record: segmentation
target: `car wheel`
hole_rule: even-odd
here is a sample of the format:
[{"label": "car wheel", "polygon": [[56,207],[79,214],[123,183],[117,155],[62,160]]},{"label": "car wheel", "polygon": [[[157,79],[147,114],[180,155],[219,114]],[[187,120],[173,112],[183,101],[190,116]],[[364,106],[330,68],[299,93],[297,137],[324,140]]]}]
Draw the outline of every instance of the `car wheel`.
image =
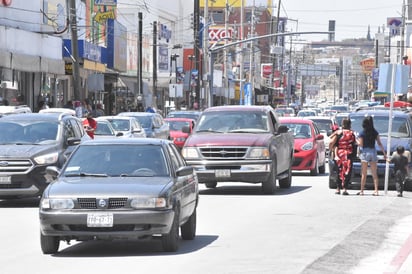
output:
[{"label": "car wheel", "polygon": [[311,169],[310,171],[310,175],[313,176],[317,176],[319,173],[319,167],[318,158],[316,157],[314,169]]},{"label": "car wheel", "polygon": [[196,218],[197,220],[196,214],[196,210],[195,208],[192,214],[189,218],[186,223],[181,226],[181,235],[184,240],[192,240],[195,238],[196,232]]},{"label": "car wheel", "polygon": [[329,175],[329,188],[331,189],[335,189],[337,188],[337,184],[336,180],[332,179]]},{"label": "car wheel", "polygon": [[326,154],[324,160],[322,167],[321,165],[319,168],[319,173],[321,174],[325,174],[326,172]]},{"label": "car wheel", "polygon": [[292,175],[292,166],[291,168],[292,162],[289,167],[288,174],[289,175],[285,178],[281,179],[279,179],[279,187],[282,188],[289,188],[291,187]]},{"label": "car wheel", "polygon": [[58,252],[59,246],[60,241],[58,237],[52,236],[46,236],[41,233],[40,234],[41,247],[43,254],[54,254]]},{"label": "car wheel", "polygon": [[268,180],[262,183],[262,189],[264,194],[266,194],[270,195],[275,193],[276,189],[276,182],[277,170],[277,166],[275,161],[273,161],[272,164],[272,170],[268,179]]},{"label": "car wheel", "polygon": [[162,246],[164,251],[167,252],[173,252],[177,251],[178,247],[179,235],[179,214],[177,209],[175,212],[175,216],[170,230],[168,234],[163,235],[162,240]]},{"label": "car wheel", "polygon": [[206,188],[216,188],[217,186],[217,182],[207,182],[209,183],[205,183]]}]

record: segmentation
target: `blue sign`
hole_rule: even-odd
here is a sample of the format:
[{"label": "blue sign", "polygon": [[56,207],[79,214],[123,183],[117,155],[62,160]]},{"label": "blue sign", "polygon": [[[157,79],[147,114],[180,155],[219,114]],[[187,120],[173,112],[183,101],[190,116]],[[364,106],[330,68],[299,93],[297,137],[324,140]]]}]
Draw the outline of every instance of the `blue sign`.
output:
[{"label": "blue sign", "polygon": [[94,0],[94,4],[97,5],[102,5],[113,6],[117,5],[117,0]]}]

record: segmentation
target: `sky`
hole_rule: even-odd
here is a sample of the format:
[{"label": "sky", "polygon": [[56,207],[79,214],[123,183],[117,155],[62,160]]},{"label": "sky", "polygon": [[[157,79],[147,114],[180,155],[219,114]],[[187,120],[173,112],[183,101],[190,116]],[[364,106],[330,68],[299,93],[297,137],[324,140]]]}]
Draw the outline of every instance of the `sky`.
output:
[{"label": "sky", "polygon": [[[383,26],[388,33],[387,22],[387,18],[398,17],[402,17],[402,10],[403,0],[301,0],[281,0],[281,6],[280,17],[287,17],[290,19],[288,29],[291,31],[305,32],[320,31],[328,31],[329,20],[335,20],[335,41],[339,41],[350,38],[366,38],[369,25],[370,27],[372,39],[380,26],[381,32],[383,32]],[[327,34],[321,35],[311,34],[301,38],[304,40],[317,41],[327,39]],[[255,5],[267,3],[267,0],[248,0],[249,3],[255,1]],[[278,6],[279,0],[272,0],[274,6]],[[275,10],[277,14],[277,7]]]}]

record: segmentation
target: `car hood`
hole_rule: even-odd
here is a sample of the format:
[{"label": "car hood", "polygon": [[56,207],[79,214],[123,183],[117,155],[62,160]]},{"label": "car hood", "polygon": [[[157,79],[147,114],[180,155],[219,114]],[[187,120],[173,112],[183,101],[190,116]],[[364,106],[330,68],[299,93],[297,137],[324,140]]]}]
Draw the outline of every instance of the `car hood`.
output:
[{"label": "car hood", "polygon": [[66,197],[70,196],[81,197],[107,197],[142,196],[150,196],[157,197],[171,182],[171,177],[107,177],[103,178],[89,177],[72,177],[68,178],[60,178],[60,180],[49,185],[45,192],[48,197]]},{"label": "car hood", "polygon": [[185,146],[211,146],[209,145],[218,146],[233,146],[235,139],[236,141],[236,146],[266,146],[269,140],[273,135],[269,133],[221,133],[223,134],[215,133],[201,133],[197,134],[192,134],[186,141]]},{"label": "car hood", "polygon": [[8,145],[0,145],[0,155],[3,157],[12,157],[25,158],[30,157],[46,152],[50,151],[50,152],[55,150],[56,145],[54,142],[53,144],[47,145],[32,145],[34,144],[26,145],[18,145],[14,144]]}]

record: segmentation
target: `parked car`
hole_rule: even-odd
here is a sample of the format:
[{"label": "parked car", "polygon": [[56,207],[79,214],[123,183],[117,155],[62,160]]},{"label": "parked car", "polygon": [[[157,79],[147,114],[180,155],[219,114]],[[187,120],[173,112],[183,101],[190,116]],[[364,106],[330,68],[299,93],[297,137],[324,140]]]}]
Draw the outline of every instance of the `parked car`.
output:
[{"label": "parked car", "polygon": [[159,113],[141,112],[122,112],[117,115],[120,116],[134,117],[137,119],[144,129],[147,137],[152,138],[170,139],[170,130],[168,124],[165,122],[163,117]]},{"label": "parked car", "polygon": [[107,138],[118,137],[123,136],[123,132],[116,132],[111,123],[111,122],[105,119],[99,119],[95,118],[97,123],[97,126],[95,131],[94,132],[94,139]]},{"label": "parked car", "polygon": [[307,109],[303,110],[297,111],[299,112],[295,115],[298,117],[316,116],[317,116],[317,112],[313,110],[308,110]]},{"label": "parked car", "polygon": [[315,176],[319,174],[324,174],[326,169],[326,147],[324,141],[324,137],[321,133],[316,125],[312,120],[295,117],[286,118],[281,116],[280,120],[281,124],[288,127],[290,132],[292,132],[294,137],[294,161],[292,166],[292,170],[310,170],[310,175]]},{"label": "parked car", "polygon": [[[273,194],[276,190],[278,179],[280,188],[287,188],[291,187],[292,175],[291,168],[293,160],[293,136],[288,131],[286,127],[281,125],[272,107],[268,106],[235,106],[224,106],[210,107],[203,111],[192,133],[185,142],[182,153],[188,164],[194,166],[200,183],[204,183],[207,188],[215,188],[218,182],[238,182],[261,183],[264,194]],[[189,132],[185,127],[183,131]]]},{"label": "parked car", "polygon": [[13,114],[29,113],[33,113],[32,112],[31,108],[26,105],[21,105],[13,106],[7,105],[9,106],[1,105],[0,108],[0,117]]},{"label": "parked car", "polygon": [[[392,121],[392,129],[390,133],[391,138],[390,151],[387,151],[387,155],[391,155],[396,150],[397,146],[402,145],[408,153],[411,153],[412,141],[412,114],[401,111],[393,111],[391,119]],[[349,118],[351,121],[351,126],[356,135],[363,130],[362,127],[362,123],[364,118],[369,115],[373,117],[374,125],[375,128],[378,132],[382,143],[386,151],[387,148],[388,134],[390,114],[389,110],[360,110],[349,114]],[[387,163],[383,157],[383,153],[376,144],[377,155],[378,153],[377,172],[379,179],[379,187],[384,188],[386,165]],[[349,184],[359,186],[361,178],[361,162],[357,155],[353,160],[352,176]],[[329,161],[329,188],[334,189],[336,188],[337,174],[334,161]],[[394,164],[389,164],[388,188],[395,188],[394,168]],[[412,162],[409,162],[409,173],[404,187],[408,190],[412,190]],[[373,180],[372,176],[367,176],[366,183],[367,187],[373,187]],[[370,174],[370,170],[368,170],[368,174]]]},{"label": "parked car", "polygon": [[334,117],[320,116],[309,116],[304,118],[309,119],[316,123],[317,126],[320,132],[324,137],[324,141],[326,149],[326,153],[328,157],[329,154],[329,146],[330,140],[329,136],[332,134],[333,130],[334,127],[338,127],[338,125],[335,120]]},{"label": "parked car", "polygon": [[[173,140],[173,141],[177,147],[181,149],[186,141],[186,140],[193,130],[193,129],[195,125],[195,120],[188,118],[165,118],[166,123],[168,123],[170,131],[171,140]],[[183,132],[182,129],[185,126],[189,128],[189,132]]]},{"label": "parked car", "polygon": [[41,249],[44,254],[53,254],[58,252],[60,241],[82,241],[157,238],[161,240],[164,251],[172,252],[178,250],[179,240],[179,226],[183,240],[191,240],[195,238],[196,230],[196,208],[199,200],[197,179],[193,167],[187,166],[175,145],[171,141],[149,138],[110,138],[90,141],[80,145],[73,153],[65,166],[60,170],[55,167],[48,168],[48,174],[56,179],[45,191],[41,199],[39,208]]},{"label": "parked car", "polygon": [[144,129],[137,119],[135,119],[131,117],[109,116],[101,116],[94,119],[97,121],[106,120],[110,122],[116,133],[123,133],[122,137],[127,138],[146,138],[146,133]]},{"label": "parked car", "polygon": [[194,120],[197,121],[200,116],[202,112],[200,111],[181,110],[174,110],[176,111],[172,111],[167,114],[166,118],[189,118]]},{"label": "parked car", "polygon": [[348,112],[339,112],[341,113],[336,113],[336,115],[334,117],[339,127],[341,127],[342,123],[342,121],[344,118],[348,118],[350,113]]},{"label": "parked car", "polygon": [[293,108],[287,107],[279,107],[275,109],[275,113],[280,117],[294,117],[295,115],[295,110]]},{"label": "parked car", "polygon": [[47,166],[54,165],[61,167],[75,147],[83,141],[91,139],[84,131],[81,120],[69,114],[59,113],[49,113],[45,114],[37,113],[25,113],[23,114],[3,116],[0,120],[0,199],[12,199],[24,197],[40,197],[50,180],[46,175],[45,171]]}]

